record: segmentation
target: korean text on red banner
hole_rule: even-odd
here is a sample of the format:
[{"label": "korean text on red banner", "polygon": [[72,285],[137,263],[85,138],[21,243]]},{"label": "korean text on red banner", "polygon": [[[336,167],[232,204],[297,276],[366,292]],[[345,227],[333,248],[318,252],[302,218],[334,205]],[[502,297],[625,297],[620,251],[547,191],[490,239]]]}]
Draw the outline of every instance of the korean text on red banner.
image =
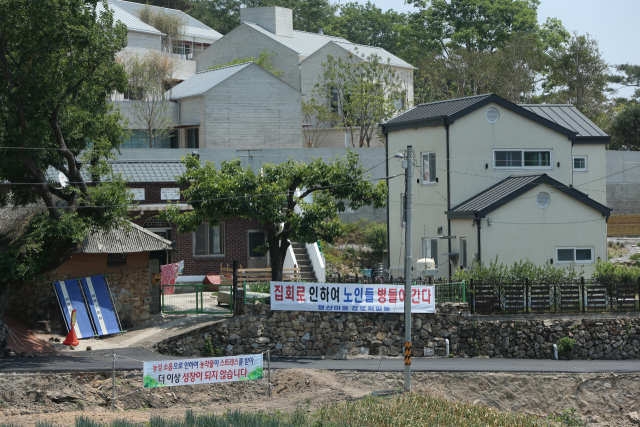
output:
[{"label": "korean text on red banner", "polygon": [[[372,285],[350,284],[302,283],[280,282],[271,282],[271,310],[290,311],[360,312],[404,313],[405,294],[404,285]],[[411,301],[411,309],[413,313],[435,313],[435,286],[413,286],[409,297]]]},{"label": "korean text on red banner", "polygon": [[263,354],[245,355],[224,357],[185,359],[150,362],[144,362],[143,375],[145,388],[156,387],[202,384],[259,379],[263,378]]}]

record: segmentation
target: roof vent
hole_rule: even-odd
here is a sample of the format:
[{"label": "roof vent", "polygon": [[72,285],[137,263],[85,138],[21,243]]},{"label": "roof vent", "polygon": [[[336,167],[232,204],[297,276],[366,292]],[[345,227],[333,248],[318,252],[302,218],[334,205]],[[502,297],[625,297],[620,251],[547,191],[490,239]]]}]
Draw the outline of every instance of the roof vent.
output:
[{"label": "roof vent", "polygon": [[489,108],[486,112],[486,118],[489,123],[496,123],[499,119],[499,115],[500,117],[498,110],[494,108]]},{"label": "roof vent", "polygon": [[320,28],[318,32],[319,35],[324,35],[323,30],[323,28]]},{"label": "roof vent", "polygon": [[537,205],[541,208],[546,208],[550,203],[550,197],[548,193],[544,192],[540,192],[536,197],[536,201]]}]

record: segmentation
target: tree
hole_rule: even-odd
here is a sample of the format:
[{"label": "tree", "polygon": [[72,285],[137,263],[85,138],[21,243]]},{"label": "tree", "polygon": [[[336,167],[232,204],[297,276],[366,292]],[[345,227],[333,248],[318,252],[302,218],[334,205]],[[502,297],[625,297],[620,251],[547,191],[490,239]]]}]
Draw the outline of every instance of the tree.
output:
[{"label": "tree", "polygon": [[607,101],[604,93],[606,89],[608,65],[603,59],[596,40],[589,35],[578,35],[575,31],[572,39],[564,46],[550,54],[551,59],[550,74],[544,85],[547,100],[559,103],[572,103],[582,112],[590,118],[602,110],[602,105]]},{"label": "tree", "polygon": [[128,75],[128,91],[130,100],[139,101],[132,104],[131,113],[132,124],[135,129],[141,129],[145,134],[147,143],[151,149],[159,140],[169,137],[172,133],[172,120],[169,114],[170,101],[165,94],[166,90],[174,84],[173,76],[178,64],[176,59],[159,52],[152,52],[144,56],[130,55],[121,60]]},{"label": "tree", "polygon": [[636,102],[632,102],[622,107],[613,118],[608,130],[611,137],[611,142],[607,148],[615,150],[631,150],[635,151],[640,150],[640,104]]},{"label": "tree", "polygon": [[[126,87],[126,75],[122,67],[115,63],[115,55],[127,44],[127,28],[121,23],[114,24],[112,12],[101,8],[95,0],[41,0],[37,2],[26,2],[22,0],[6,0],[0,3],[0,65],[2,72],[0,83],[0,181],[9,183],[11,193],[0,192],[0,207],[14,207],[25,212],[22,227],[0,231],[0,350],[7,345],[4,323],[4,311],[12,295],[39,275],[58,267],[68,260],[90,230],[109,230],[122,224],[128,213],[127,206],[133,201],[124,181],[113,174],[106,160],[111,156],[112,149],[120,145],[126,134],[121,125],[122,116],[113,110],[108,96],[115,91],[123,92]],[[51,169],[63,174],[69,184],[64,187],[52,183],[46,174]],[[27,206],[41,205],[38,212]]]},{"label": "tree", "polygon": [[377,55],[371,55],[363,60],[350,52],[345,58],[327,55],[327,61],[323,63],[323,72],[315,86],[315,93],[320,102],[331,102],[331,107],[340,118],[338,128],[344,129],[349,133],[352,145],[360,147],[369,146],[372,139],[379,131],[378,125],[406,107],[406,90],[392,67],[387,64],[382,63]]},{"label": "tree", "polygon": [[152,6],[156,6],[174,9],[180,10],[185,12],[190,10],[193,6],[194,0],[129,0],[135,3],[147,4]]},{"label": "tree", "polygon": [[187,23],[186,19],[179,15],[175,14],[169,13],[161,9],[156,9],[151,7],[147,3],[136,12],[140,20],[153,27],[163,33],[162,40],[162,52],[173,53],[174,42],[180,40],[184,39],[185,29]]},{"label": "tree", "polygon": [[365,5],[354,3],[347,3],[341,6],[339,14],[331,20],[328,26],[324,28],[324,33],[343,37],[353,43],[379,47],[397,55],[405,49],[402,29],[407,23],[407,15],[391,10],[384,12],[369,1]]},{"label": "tree", "polygon": [[272,63],[270,58],[278,54],[274,52],[269,52],[267,48],[260,53],[259,58],[248,57],[250,58],[237,58],[225,64],[213,66],[208,68],[207,70],[211,70],[244,63],[249,62],[253,62],[270,72],[277,76],[279,76],[284,72],[275,68]]},{"label": "tree", "polygon": [[[366,171],[360,163],[357,153],[349,151],[345,157],[326,163],[319,158],[314,159],[308,164],[291,159],[279,165],[263,164],[261,173],[256,173],[249,167],[242,169],[240,159],[221,162],[219,170],[212,161],[201,165],[198,157],[190,156],[183,160],[187,171],[177,179],[177,184],[189,187],[181,193],[194,210],[181,214],[175,205],[170,205],[166,212],[162,214],[163,218],[177,224],[179,233],[192,232],[202,223],[216,224],[227,218],[239,218],[258,221],[267,231],[267,243],[263,249],[269,251],[272,269],[272,280],[281,281],[284,261],[291,239],[303,243],[310,243],[322,240],[330,243],[343,234],[343,227],[337,212],[345,212],[345,200],[349,200],[349,208],[356,210],[362,206],[385,207],[387,188],[385,181],[374,185],[367,180]],[[312,194],[313,203],[307,203],[304,199]]]},{"label": "tree", "polygon": [[[620,64],[615,66],[616,70],[621,73],[624,73],[624,75],[611,75],[607,77],[608,81],[611,83],[617,84],[623,87],[636,87],[633,97],[636,98],[640,98],[640,65],[624,64]],[[618,90],[612,90],[613,93]]]},{"label": "tree", "polygon": [[333,125],[339,120],[339,116],[334,112],[326,102],[319,101],[313,97],[309,100],[302,99],[303,135],[307,148],[319,148],[325,140],[329,133],[336,131]]}]

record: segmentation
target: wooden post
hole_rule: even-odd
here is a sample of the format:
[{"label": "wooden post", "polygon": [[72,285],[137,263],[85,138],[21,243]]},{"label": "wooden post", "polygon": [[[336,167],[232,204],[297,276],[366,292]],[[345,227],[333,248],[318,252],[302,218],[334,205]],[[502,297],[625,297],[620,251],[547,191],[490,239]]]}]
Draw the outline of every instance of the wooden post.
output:
[{"label": "wooden post", "polygon": [[586,309],[586,294],[585,281],[583,276],[581,276],[581,282],[580,287],[581,285],[582,306],[582,313],[585,313]]},{"label": "wooden post", "polygon": [[524,295],[525,299],[524,304],[524,309],[525,313],[528,313],[529,311],[529,281],[527,277],[525,280],[525,291]]}]

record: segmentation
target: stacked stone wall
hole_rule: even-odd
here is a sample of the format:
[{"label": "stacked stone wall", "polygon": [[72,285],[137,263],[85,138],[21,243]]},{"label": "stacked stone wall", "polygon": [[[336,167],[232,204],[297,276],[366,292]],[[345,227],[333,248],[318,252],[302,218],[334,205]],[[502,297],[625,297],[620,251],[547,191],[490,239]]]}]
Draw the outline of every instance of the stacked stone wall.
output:
[{"label": "stacked stone wall", "polygon": [[[213,345],[223,348],[227,354],[260,353],[270,349],[272,355],[306,357],[342,357],[362,355],[383,356],[402,356],[404,340],[404,316],[400,314],[366,314],[271,311],[267,305],[255,304],[244,307],[247,315],[233,318],[171,338],[159,344],[158,349],[161,353],[177,355],[200,355],[206,340],[211,339]],[[562,337],[572,337],[576,342],[573,351],[564,358],[571,359],[635,359],[640,356],[640,318],[628,318],[553,320],[488,320],[468,315],[466,304],[444,304],[438,306],[438,314],[413,314],[412,319],[413,357],[445,356],[445,338],[450,341],[450,354],[461,357],[479,357],[546,359],[553,357],[553,345]]]}]

